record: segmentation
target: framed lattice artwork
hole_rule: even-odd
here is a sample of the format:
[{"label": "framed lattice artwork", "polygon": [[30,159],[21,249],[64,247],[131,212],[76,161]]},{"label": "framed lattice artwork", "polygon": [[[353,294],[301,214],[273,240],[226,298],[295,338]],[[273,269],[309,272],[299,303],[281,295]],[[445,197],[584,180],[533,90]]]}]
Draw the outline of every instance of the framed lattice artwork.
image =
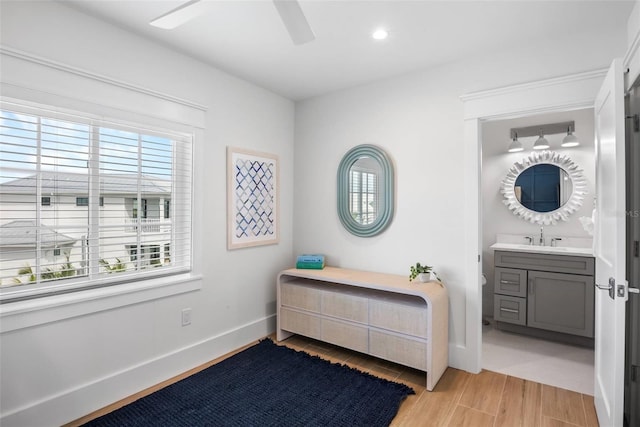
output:
[{"label": "framed lattice artwork", "polygon": [[279,243],[279,226],[278,219],[279,197],[279,180],[278,157],[270,154],[228,147],[227,152],[227,179],[228,187],[227,191],[228,225],[228,249],[234,249],[252,246],[274,244]]}]

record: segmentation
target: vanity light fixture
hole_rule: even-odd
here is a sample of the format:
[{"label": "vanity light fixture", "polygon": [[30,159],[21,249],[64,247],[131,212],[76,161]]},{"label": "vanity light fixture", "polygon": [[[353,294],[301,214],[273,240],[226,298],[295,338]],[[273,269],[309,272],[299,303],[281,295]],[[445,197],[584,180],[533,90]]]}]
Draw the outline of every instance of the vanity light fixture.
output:
[{"label": "vanity light fixture", "polygon": [[516,132],[512,132],[512,140],[509,146],[508,151],[510,153],[519,152],[525,150],[522,144],[523,143],[518,140],[518,136]]},{"label": "vanity light fixture", "polygon": [[383,28],[377,28],[372,34],[372,38],[376,40],[383,40],[387,38],[389,34],[387,30]]},{"label": "vanity light fixture", "polygon": [[[565,122],[542,124],[524,127],[510,129],[510,135],[513,141],[509,148],[510,153],[512,147],[523,146],[518,140],[518,144],[514,143],[516,138],[538,137],[532,148],[535,150],[540,150],[549,149],[550,147],[549,141],[545,137],[545,135],[563,134],[568,133],[563,142],[562,146],[565,147],[579,145],[576,137],[571,133],[575,131],[575,121],[567,121]],[[576,141],[574,145],[564,145],[564,144],[568,137],[570,142]]]},{"label": "vanity light fixture", "polygon": [[548,149],[550,146],[548,141],[544,136],[542,129],[540,131],[539,137],[535,142],[532,149],[537,150]]},{"label": "vanity light fixture", "polygon": [[564,138],[561,144],[562,147],[567,148],[574,147],[580,145],[578,138],[573,134],[573,131],[571,126],[569,126],[567,130],[567,134]]}]

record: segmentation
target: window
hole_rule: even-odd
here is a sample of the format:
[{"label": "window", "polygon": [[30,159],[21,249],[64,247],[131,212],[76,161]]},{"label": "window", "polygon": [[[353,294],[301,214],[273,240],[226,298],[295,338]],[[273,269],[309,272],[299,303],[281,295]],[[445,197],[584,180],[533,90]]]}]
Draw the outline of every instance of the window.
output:
[{"label": "window", "polygon": [[371,171],[351,169],[350,174],[350,188],[349,192],[351,213],[354,218],[359,224],[366,225],[373,223],[377,216],[377,175]]},{"label": "window", "polygon": [[[0,245],[0,299],[4,301],[36,297],[69,290],[81,289],[86,285],[108,285],[187,271],[191,269],[192,142],[189,135],[113,122],[85,116],[58,112],[3,102],[0,117],[0,240],[6,242],[9,235],[14,245]],[[182,208],[169,217],[167,201],[177,200]],[[60,245],[64,246],[64,259],[49,258],[61,254]],[[52,196],[56,203],[51,205]]]},{"label": "window", "polygon": [[128,245],[127,248],[129,255],[130,260],[134,265],[138,265],[137,264],[138,256],[137,258],[138,251],[138,247],[134,245]]},{"label": "window", "polygon": [[150,264],[153,265],[160,265],[162,262],[160,258],[160,246],[158,245],[153,245],[149,247],[150,257]]},{"label": "window", "polygon": [[170,245],[171,244],[167,243],[164,246],[164,262],[166,263],[170,263],[171,256]]},{"label": "window", "polygon": [[[76,197],[76,206],[82,206],[84,207],[89,206],[89,198],[87,197]],[[104,197],[100,197],[99,200],[99,205],[100,207],[104,206]]]},{"label": "window", "polygon": [[169,219],[170,217],[170,200],[166,199],[164,201],[164,217],[165,219]]},{"label": "window", "polygon": [[162,261],[160,257],[160,245],[156,244],[142,245],[139,247],[134,244],[125,245],[129,255],[129,259],[135,269],[142,269],[161,265]]},{"label": "window", "polygon": [[132,205],[133,205],[132,212],[132,218],[138,218],[138,215],[140,215],[140,218],[145,219],[147,218],[147,199],[141,199],[141,205],[142,207],[139,213],[138,204],[138,199],[131,199]]}]

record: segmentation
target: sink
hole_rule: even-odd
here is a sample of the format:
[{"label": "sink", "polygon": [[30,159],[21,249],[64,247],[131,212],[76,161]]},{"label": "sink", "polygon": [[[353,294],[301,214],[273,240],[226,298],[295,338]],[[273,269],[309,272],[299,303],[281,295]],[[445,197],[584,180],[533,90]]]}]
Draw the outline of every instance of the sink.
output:
[{"label": "sink", "polygon": [[495,243],[490,248],[495,250],[510,251],[535,253],[552,254],[559,254],[579,256],[593,256],[593,252],[591,248],[575,247],[562,247],[542,246],[518,244],[506,243]]},{"label": "sink", "polygon": [[[516,249],[534,252],[549,252],[547,251],[559,252],[566,251],[573,248],[562,247],[542,246],[527,245],[519,244],[512,244]],[[511,245],[509,244],[502,244],[505,245]]]}]

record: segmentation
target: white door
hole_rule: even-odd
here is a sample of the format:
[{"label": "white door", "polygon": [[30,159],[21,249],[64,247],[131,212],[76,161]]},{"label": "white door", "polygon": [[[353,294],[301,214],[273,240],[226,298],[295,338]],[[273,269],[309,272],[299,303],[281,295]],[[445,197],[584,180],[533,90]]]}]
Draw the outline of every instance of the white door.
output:
[{"label": "white door", "polygon": [[[596,281],[595,314],[595,402],[599,422],[602,427],[615,427],[623,425],[625,325],[625,302],[627,298],[627,289],[625,279],[625,174],[624,105],[623,73],[621,61],[615,59],[598,94],[595,105],[596,185],[597,196],[594,241],[594,252],[596,259]],[[622,284],[621,294],[617,287]],[[612,290],[606,289],[611,284]]]}]

